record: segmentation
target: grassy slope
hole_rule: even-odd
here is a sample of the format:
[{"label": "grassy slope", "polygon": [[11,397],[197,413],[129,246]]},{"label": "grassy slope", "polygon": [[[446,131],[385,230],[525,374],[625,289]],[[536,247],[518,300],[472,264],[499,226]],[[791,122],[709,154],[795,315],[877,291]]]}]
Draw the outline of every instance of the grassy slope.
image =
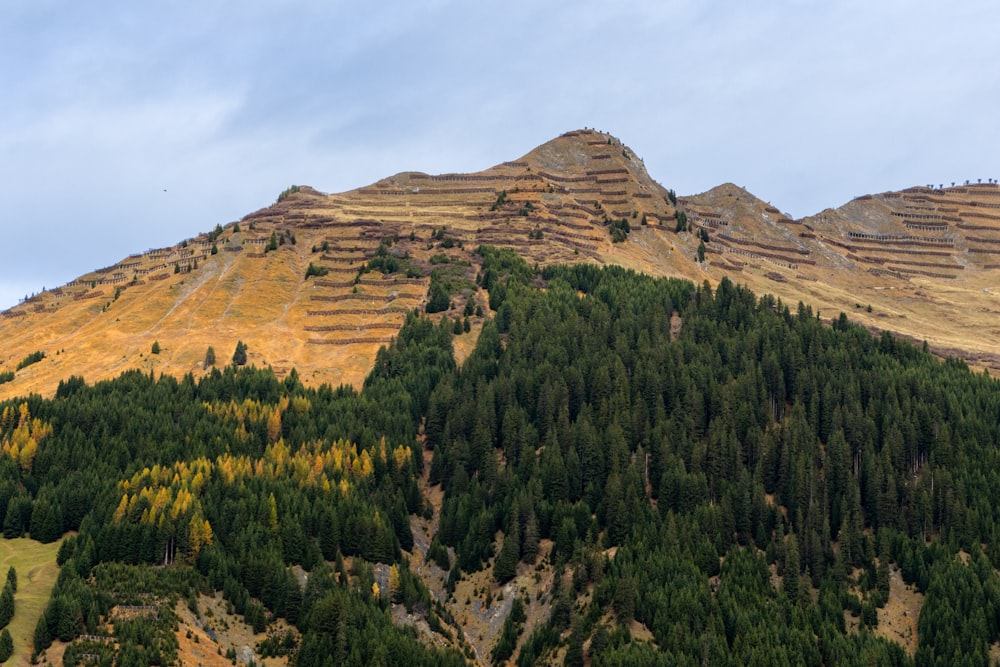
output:
[{"label": "grassy slope", "polygon": [[18,577],[18,588],[15,598],[15,614],[8,628],[13,638],[15,652],[8,664],[27,664],[31,651],[31,643],[36,623],[47,602],[58,575],[56,557],[61,541],[48,544],[44,544],[25,538],[16,539],[0,539],[0,571],[5,575],[11,565],[16,569]]}]

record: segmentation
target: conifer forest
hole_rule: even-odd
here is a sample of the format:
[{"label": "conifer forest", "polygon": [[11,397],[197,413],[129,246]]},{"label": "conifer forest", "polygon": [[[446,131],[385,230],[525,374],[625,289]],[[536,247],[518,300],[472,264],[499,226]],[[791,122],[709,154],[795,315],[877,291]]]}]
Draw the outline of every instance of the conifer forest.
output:
[{"label": "conifer forest", "polygon": [[[141,609],[153,600],[196,600],[199,593],[221,592],[228,606],[258,632],[282,618],[295,632],[264,650],[285,651],[294,667],[397,664],[464,665],[470,654],[420,639],[415,629],[392,622],[391,606],[403,605],[449,641],[461,632],[446,599],[461,578],[484,570],[499,585],[543,563],[555,570],[548,616],[525,630],[524,600],[518,598],[487,661],[525,665],[556,661],[569,665],[988,665],[1000,632],[1000,388],[989,376],[887,334],[875,336],[841,316],[829,325],[808,307],[759,296],[725,279],[716,287],[593,265],[532,267],[510,252],[483,246],[477,282],[491,309],[470,357],[456,364],[452,338],[464,334],[448,317],[413,311],[392,344],[382,349],[362,389],[305,386],[294,371],[279,381],[270,370],[229,364],[197,380],[132,372],[95,384],[69,376],[51,398],[28,396],[0,404],[0,515],[4,536],[61,542],[59,579],[33,634],[36,653],[62,640],[66,665],[176,665],[176,620],[169,605],[114,621],[115,643],[92,640],[114,606]],[[914,654],[875,632],[894,576],[923,595]],[[446,591],[430,590],[408,565],[414,547],[411,516],[439,519],[427,557],[448,571]],[[374,568],[392,566],[389,591],[379,589]],[[427,484],[444,492],[439,511],[425,497]],[[639,623],[652,637],[632,636]]]}]

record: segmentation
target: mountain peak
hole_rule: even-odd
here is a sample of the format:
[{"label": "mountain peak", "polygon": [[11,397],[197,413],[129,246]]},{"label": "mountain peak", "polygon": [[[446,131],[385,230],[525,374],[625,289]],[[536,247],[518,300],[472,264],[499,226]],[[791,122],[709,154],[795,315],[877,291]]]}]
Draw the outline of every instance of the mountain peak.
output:
[{"label": "mountain peak", "polygon": [[[443,315],[468,322],[473,335],[490,312],[488,295],[476,283],[480,244],[510,248],[533,264],[590,262],[615,263],[649,273],[715,281],[727,276],[791,302],[803,301],[828,314],[849,310],[871,327],[890,328],[999,367],[1000,340],[988,313],[997,313],[989,288],[1000,264],[1000,216],[990,213],[1000,193],[996,183],[934,191],[924,188],[865,196],[810,218],[795,220],[736,184],[725,183],[701,194],[677,197],[650,177],[637,153],[612,135],[586,128],[565,133],[517,158],[471,174],[403,172],[355,190],[327,195],[305,185],[288,188],[272,205],[170,247],[138,253],[34,297],[1,315],[0,334],[6,342],[0,372],[16,370],[14,380],[0,384],[0,396],[54,391],[59,381],[76,374],[94,382],[130,368],[178,375],[206,373],[207,347],[225,360],[240,340],[248,346],[249,363],[273,367],[279,376],[295,368],[306,383],[359,384],[369,370],[379,347],[391,341],[409,312],[428,309],[433,275],[448,287]],[[44,351],[44,360],[19,368],[20,361]],[[947,285],[948,299],[937,299],[931,291]],[[458,338],[457,350],[471,347]]]}]

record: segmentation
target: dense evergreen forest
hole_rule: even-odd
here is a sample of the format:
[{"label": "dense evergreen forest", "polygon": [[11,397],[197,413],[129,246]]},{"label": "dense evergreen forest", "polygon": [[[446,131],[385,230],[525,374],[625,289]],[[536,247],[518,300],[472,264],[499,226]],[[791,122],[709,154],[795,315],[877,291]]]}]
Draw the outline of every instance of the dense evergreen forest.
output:
[{"label": "dense evergreen forest", "polygon": [[[431,556],[450,569],[449,584],[486,567],[499,584],[543,560],[556,571],[550,616],[518,644],[524,606],[518,601],[492,655],[524,665],[555,659],[569,665],[697,665],[794,664],[987,665],[1000,633],[1000,389],[994,380],[887,335],[874,337],[842,316],[829,326],[803,304],[795,308],[723,281],[716,289],[591,265],[532,268],[509,252],[481,247],[480,283],[493,310],[470,357],[458,368],[452,353],[453,322],[413,312],[393,345],[381,351],[363,389],[305,388],[294,373],[279,382],[269,370],[227,367],[197,381],[132,373],[91,386],[77,376],[63,382],[52,400],[35,396],[0,404],[0,508],[4,535],[51,541],[78,530],[61,545],[59,581],[35,633],[35,650],[73,639],[65,664],[165,665],[176,659],[173,606],[163,603],[155,614],[119,619],[114,610],[173,598],[197,606],[196,592],[222,591],[232,609],[260,631],[280,616],[298,631],[291,640],[293,665],[464,664],[467,655],[424,645],[413,629],[392,624],[388,607],[394,602],[423,615],[434,631],[454,635],[454,618],[409,569],[406,553],[414,549],[409,517],[433,512],[419,488],[424,449],[433,452],[427,474],[445,493]],[[894,573],[924,594],[916,656],[874,633]],[[375,563],[395,565],[388,592],[375,583]],[[111,618],[119,647],[93,639]],[[653,639],[632,639],[631,621],[643,624]],[[310,573],[303,586],[292,567]]]}]

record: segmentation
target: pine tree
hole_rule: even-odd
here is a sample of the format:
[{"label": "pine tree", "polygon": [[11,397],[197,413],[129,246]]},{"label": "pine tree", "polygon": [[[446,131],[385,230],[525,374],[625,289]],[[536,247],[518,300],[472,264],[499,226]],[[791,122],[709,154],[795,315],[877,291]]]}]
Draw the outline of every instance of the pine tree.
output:
[{"label": "pine tree", "polygon": [[782,587],[792,605],[796,605],[799,599],[800,585],[799,575],[800,571],[800,556],[796,536],[793,534],[788,536],[785,552],[785,565],[783,571]]},{"label": "pine tree", "polygon": [[232,359],[233,365],[242,366],[247,363],[247,347],[241,339],[237,344]]},{"label": "pine tree", "polygon": [[37,500],[34,505],[30,520],[29,529],[32,538],[43,543],[50,543],[58,539],[62,533],[62,520],[61,515],[57,508],[45,500]]},{"label": "pine tree", "polygon": [[4,628],[0,634],[0,663],[6,662],[13,655],[13,643],[11,635],[8,629]]},{"label": "pine tree", "polygon": [[[567,667],[582,667],[584,663],[583,648],[583,642],[585,638],[578,627],[574,627],[571,633],[567,642],[567,649],[563,664]],[[578,622],[573,622],[574,626],[580,625]]]},{"label": "pine tree", "polygon": [[513,518],[508,532],[505,536],[494,566],[493,574],[498,583],[504,584],[514,578],[518,564],[520,548],[519,541],[520,526],[516,513]]},{"label": "pine tree", "polygon": [[16,592],[17,588],[17,574],[14,566],[11,566],[8,571],[6,579],[6,582],[11,586],[13,591]]},{"label": "pine tree", "polygon": [[12,618],[15,610],[14,593],[9,584],[4,587],[2,594],[0,592],[0,628],[6,627]]},{"label": "pine tree", "polygon": [[40,616],[36,624],[33,639],[33,646],[35,651],[39,652],[44,650],[51,646],[53,639],[49,626],[49,614],[46,612]]},{"label": "pine tree", "polygon": [[524,533],[521,545],[522,557],[526,563],[533,564],[539,553],[540,549],[540,545],[539,530],[536,516],[533,507],[529,506],[529,509],[524,528]]},{"label": "pine tree", "polygon": [[450,303],[450,296],[446,287],[441,281],[432,277],[428,293],[428,301],[425,307],[426,313],[434,313],[446,311],[449,307]]},{"label": "pine tree", "polygon": [[[16,498],[11,500],[8,504],[3,526],[3,537],[7,539],[11,539],[19,537],[23,534],[24,525],[23,524],[21,498]],[[28,500],[29,505],[31,500]]]}]

